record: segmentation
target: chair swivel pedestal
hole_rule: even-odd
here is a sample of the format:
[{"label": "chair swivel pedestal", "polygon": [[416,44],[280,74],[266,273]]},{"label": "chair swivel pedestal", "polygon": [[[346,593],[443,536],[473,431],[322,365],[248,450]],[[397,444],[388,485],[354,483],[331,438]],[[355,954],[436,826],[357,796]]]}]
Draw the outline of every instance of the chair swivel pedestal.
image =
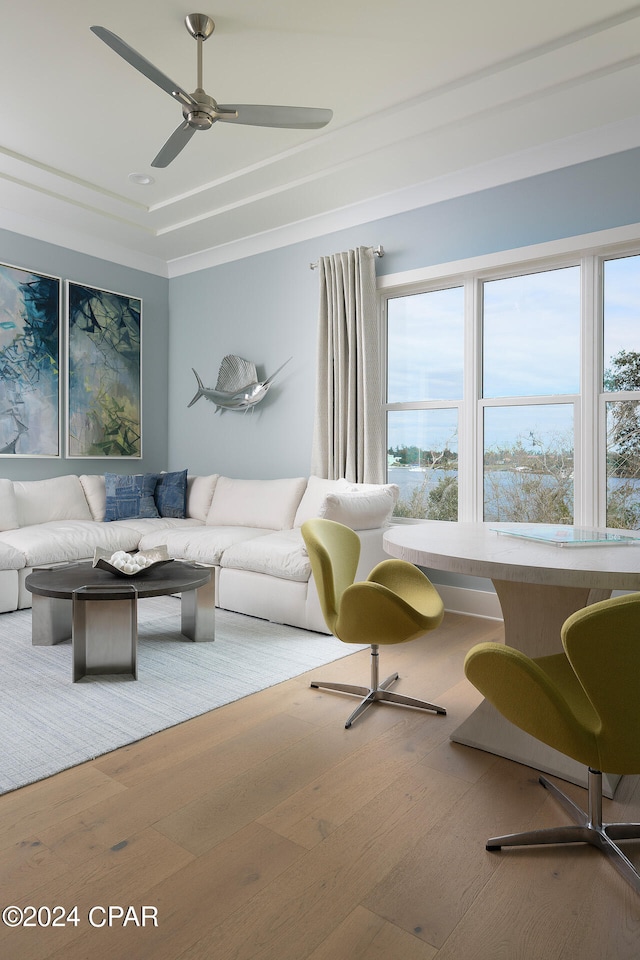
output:
[{"label": "chair swivel pedestal", "polygon": [[588,812],[584,811],[553,783],[543,776],[539,777],[539,783],[548,790],[574,822],[573,824],[524,832],[492,838],[487,841],[486,849],[490,851],[498,850],[505,846],[525,846],[585,842],[602,851],[636,891],[640,893],[640,874],[615,842],[619,840],[640,839],[640,823],[604,823],[602,812],[602,772],[588,768]]},{"label": "chair swivel pedestal", "polygon": [[377,644],[371,644],[371,678],[369,687],[336,682],[329,682],[311,681],[310,688],[319,688],[352,694],[363,698],[360,703],[351,714],[345,723],[345,728],[350,728],[352,724],[372,703],[380,701],[432,711],[438,714],[446,715],[446,709],[434,704],[397,693],[389,689],[399,678],[399,674],[395,672],[379,683],[379,653]]}]

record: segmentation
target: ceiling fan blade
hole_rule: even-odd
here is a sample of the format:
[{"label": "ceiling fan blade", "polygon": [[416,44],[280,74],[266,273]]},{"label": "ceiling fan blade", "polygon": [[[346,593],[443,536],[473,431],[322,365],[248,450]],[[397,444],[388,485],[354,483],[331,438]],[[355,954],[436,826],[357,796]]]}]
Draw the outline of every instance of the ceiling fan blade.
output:
[{"label": "ceiling fan blade", "polygon": [[172,134],[151,163],[151,167],[163,168],[169,165],[187,144],[197,129],[191,125],[185,120]]},{"label": "ceiling fan blade", "polygon": [[93,25],[90,30],[126,61],[145,76],[184,105],[196,105],[193,97],[159,70],[150,62],[115,34],[103,27]]},{"label": "ceiling fan blade", "polygon": [[[263,105],[226,105],[218,105],[218,110],[229,112],[230,116],[218,115],[217,120],[238,124],[272,127],[306,129],[315,129],[323,127],[332,119],[333,111],[329,109],[305,107],[277,106]],[[232,114],[237,113],[237,117]]]}]

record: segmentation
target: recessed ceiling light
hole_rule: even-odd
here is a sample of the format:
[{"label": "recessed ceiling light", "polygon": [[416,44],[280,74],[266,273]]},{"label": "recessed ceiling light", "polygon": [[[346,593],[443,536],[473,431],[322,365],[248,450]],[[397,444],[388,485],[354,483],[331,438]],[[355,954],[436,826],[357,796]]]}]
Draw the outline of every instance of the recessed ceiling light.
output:
[{"label": "recessed ceiling light", "polygon": [[127,177],[131,182],[140,185],[152,185],[155,181],[153,177],[147,174],[139,173],[132,173]]}]

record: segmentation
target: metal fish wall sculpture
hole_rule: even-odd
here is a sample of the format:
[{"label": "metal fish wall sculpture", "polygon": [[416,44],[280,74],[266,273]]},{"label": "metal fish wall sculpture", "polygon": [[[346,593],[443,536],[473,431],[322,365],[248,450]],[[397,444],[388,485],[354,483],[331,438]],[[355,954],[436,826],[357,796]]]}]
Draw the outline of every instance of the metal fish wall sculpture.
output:
[{"label": "metal fish wall sculpture", "polygon": [[291,357],[274,372],[270,377],[263,381],[258,381],[256,367],[254,363],[233,355],[228,355],[223,358],[220,366],[216,388],[206,388],[196,370],[192,368],[197,381],[198,389],[195,395],[188,405],[190,407],[203,397],[216,405],[216,410],[250,410],[265,397],[276,376],[292,358]]}]

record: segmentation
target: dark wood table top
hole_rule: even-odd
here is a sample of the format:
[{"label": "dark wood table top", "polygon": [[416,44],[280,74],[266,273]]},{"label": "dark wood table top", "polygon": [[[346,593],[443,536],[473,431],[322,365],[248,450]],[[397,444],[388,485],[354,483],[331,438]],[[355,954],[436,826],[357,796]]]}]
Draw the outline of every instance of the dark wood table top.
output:
[{"label": "dark wood table top", "polygon": [[25,586],[32,594],[61,599],[71,599],[73,592],[80,588],[89,588],[82,591],[85,599],[123,599],[132,596],[133,592],[140,598],[159,596],[191,590],[206,585],[210,580],[213,570],[209,568],[180,561],[171,562],[133,577],[119,577],[93,566],[90,560],[56,567],[35,569],[25,580]]}]

